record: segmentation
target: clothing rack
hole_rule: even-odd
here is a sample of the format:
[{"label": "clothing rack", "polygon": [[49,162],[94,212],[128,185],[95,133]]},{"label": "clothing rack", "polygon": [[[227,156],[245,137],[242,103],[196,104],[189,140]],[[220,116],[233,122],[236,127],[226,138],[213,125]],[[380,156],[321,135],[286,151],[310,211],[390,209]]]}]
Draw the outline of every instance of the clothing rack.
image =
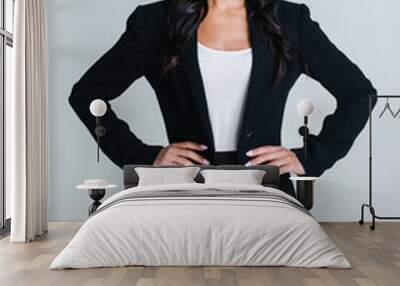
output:
[{"label": "clothing rack", "polygon": [[378,216],[373,205],[372,194],[373,196],[373,188],[372,184],[373,174],[372,165],[373,167],[372,146],[373,141],[371,136],[373,135],[372,130],[373,122],[372,118],[373,102],[373,98],[378,100],[383,98],[388,99],[392,98],[396,98],[400,99],[400,95],[370,95],[369,98],[369,203],[362,204],[361,209],[361,219],[359,222],[360,225],[364,224],[364,209],[367,208],[369,209],[372,216],[372,224],[370,227],[371,230],[375,230],[375,219],[386,220],[400,220],[400,217],[390,217]]}]

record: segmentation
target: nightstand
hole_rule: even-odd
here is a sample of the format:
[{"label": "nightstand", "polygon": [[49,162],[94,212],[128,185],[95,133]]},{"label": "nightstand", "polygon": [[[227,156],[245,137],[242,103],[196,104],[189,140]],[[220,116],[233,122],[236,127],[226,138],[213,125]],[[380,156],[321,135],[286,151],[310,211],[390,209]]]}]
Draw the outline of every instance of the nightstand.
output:
[{"label": "nightstand", "polygon": [[299,176],[297,177],[290,177],[290,181],[291,180],[296,182],[296,196],[297,200],[301,202],[307,210],[311,210],[313,208],[314,200],[314,185],[315,181],[319,180],[319,177],[305,177]]},{"label": "nightstand", "polygon": [[88,190],[89,197],[93,200],[92,204],[89,205],[88,210],[89,216],[97,210],[97,209],[101,204],[100,200],[105,196],[106,190],[106,189],[110,189],[118,186],[110,184],[105,180],[99,180],[95,179],[97,180],[85,180],[84,184],[79,185],[75,188],[80,189]]}]

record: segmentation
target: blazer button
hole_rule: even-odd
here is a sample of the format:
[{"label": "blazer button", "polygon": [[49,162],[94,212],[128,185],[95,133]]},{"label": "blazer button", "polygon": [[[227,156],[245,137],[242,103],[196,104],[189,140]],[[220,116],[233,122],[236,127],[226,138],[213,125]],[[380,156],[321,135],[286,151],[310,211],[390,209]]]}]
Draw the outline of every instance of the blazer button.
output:
[{"label": "blazer button", "polygon": [[252,131],[248,130],[246,132],[246,136],[247,138],[251,138],[253,134]]}]

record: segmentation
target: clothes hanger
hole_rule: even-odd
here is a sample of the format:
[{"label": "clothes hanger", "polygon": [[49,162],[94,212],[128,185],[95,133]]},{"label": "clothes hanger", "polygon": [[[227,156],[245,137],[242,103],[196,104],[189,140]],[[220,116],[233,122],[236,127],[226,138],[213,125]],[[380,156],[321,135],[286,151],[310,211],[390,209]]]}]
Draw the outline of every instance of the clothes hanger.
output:
[{"label": "clothes hanger", "polygon": [[394,116],[394,118],[397,118],[398,115],[400,119],[400,107],[399,110],[397,112]]},{"label": "clothes hanger", "polygon": [[379,118],[382,118],[383,116],[386,112],[387,111],[389,111],[391,115],[395,118],[399,113],[400,111],[396,113],[396,115],[395,115],[390,106],[389,100],[387,97],[385,106],[383,110],[379,116]]}]

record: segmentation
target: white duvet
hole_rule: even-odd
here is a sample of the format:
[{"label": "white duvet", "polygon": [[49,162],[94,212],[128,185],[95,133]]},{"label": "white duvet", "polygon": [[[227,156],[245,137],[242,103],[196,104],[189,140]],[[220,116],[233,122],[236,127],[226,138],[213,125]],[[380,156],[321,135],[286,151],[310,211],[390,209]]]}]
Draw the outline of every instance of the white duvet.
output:
[{"label": "white duvet", "polygon": [[298,203],[295,199],[277,190],[260,186],[221,184],[182,184],[172,185],[137,187],[123,191],[109,198],[102,204],[98,213],[88,219],[68,245],[51,264],[50,269],[108,267],[136,265],[153,266],[279,266],[349,268],[350,264],[312,216],[288,204],[254,198],[236,197],[216,198],[212,197],[156,198],[117,202],[121,197],[138,192],[178,190],[207,191],[204,189],[213,189],[230,191],[255,190],[277,194]]}]

